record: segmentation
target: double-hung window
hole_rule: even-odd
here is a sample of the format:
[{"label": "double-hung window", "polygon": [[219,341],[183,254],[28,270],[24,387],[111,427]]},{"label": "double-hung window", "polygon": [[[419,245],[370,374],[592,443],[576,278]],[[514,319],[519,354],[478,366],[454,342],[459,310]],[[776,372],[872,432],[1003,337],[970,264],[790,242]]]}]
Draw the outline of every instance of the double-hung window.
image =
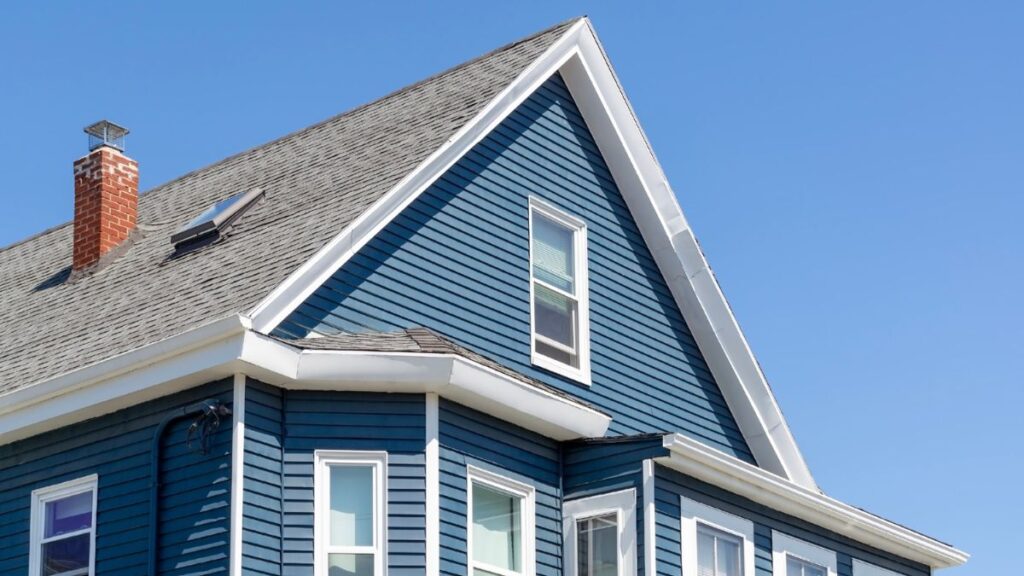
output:
[{"label": "double-hung window", "polygon": [[569,501],[563,504],[563,534],[566,556],[567,576],[635,576],[636,540],[636,505],[635,490],[628,490]]},{"label": "double-hung window", "polygon": [[532,197],[530,203],[530,251],[532,354],[532,364],[588,384],[590,380],[589,363],[589,347],[586,226],[584,222]]},{"label": "double-hung window", "polygon": [[467,496],[469,515],[467,531],[470,576],[533,576],[535,572],[534,523],[535,496],[533,487],[475,467],[469,467],[467,471]]},{"label": "double-hung window", "polygon": [[97,477],[93,475],[57,485],[36,490],[32,494],[30,576],[94,576],[97,487]]},{"label": "double-hung window", "polygon": [[837,576],[837,557],[835,552],[774,530],[772,536],[773,558],[773,571],[776,576]]},{"label": "double-hung window", "polygon": [[314,503],[315,509],[314,572],[316,576],[381,576],[385,573],[386,513],[386,452],[352,452],[316,451],[315,457]]},{"label": "double-hung window", "polygon": [[681,496],[681,535],[683,576],[754,576],[753,522]]}]

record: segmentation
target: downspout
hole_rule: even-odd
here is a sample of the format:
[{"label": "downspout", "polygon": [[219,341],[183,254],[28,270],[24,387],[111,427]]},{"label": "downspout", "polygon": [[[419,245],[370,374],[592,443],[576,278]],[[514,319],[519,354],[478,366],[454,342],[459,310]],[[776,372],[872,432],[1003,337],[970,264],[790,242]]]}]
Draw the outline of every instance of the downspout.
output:
[{"label": "downspout", "polygon": [[193,405],[188,406],[172,411],[161,420],[154,432],[151,447],[149,534],[149,554],[147,574],[151,576],[157,576],[158,548],[158,543],[160,519],[159,500],[160,480],[160,456],[161,440],[169,425],[182,419],[216,412],[218,416],[231,415],[231,410],[219,400],[209,399]]}]

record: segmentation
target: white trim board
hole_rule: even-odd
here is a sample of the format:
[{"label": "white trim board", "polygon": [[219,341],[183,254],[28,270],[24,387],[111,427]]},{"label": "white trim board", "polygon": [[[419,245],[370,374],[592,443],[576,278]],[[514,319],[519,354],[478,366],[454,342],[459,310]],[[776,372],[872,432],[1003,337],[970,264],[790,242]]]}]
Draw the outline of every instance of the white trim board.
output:
[{"label": "white trim board", "polygon": [[643,236],[669,286],[757,462],[765,469],[812,489],[816,485],[770,389],[712,273],[593,30],[586,17],[572,26],[460,131],[295,272],[250,312],[255,330],[268,334],[364,245],[552,75],[560,71],[586,121]]},{"label": "white trim board", "polygon": [[788,556],[792,556],[800,560],[814,564],[825,569],[828,576],[837,576],[838,562],[837,553],[833,550],[829,550],[773,529],[772,539],[773,576],[801,576],[797,574],[788,574],[787,562]]},{"label": "white trim board", "polygon": [[232,415],[233,423],[231,464],[230,527],[231,531],[229,568],[231,576],[241,576],[242,574],[244,503],[245,424],[246,392],[246,378],[244,374],[236,373],[233,379],[233,392]]},{"label": "white trim board", "polygon": [[663,443],[671,455],[655,459],[659,464],[706,482],[780,512],[793,516],[861,543],[936,568],[952,567],[965,563],[968,557],[965,552],[820,493],[779,477],[680,434],[664,436]]},{"label": "white trim board", "polygon": [[427,393],[425,399],[425,515],[426,576],[438,576],[440,572],[440,461],[439,450],[439,396],[435,393]]},{"label": "white trim board", "polygon": [[402,353],[302,350],[248,329],[248,319],[236,315],[131,352],[12,393],[0,395],[0,445],[114,411],[210,381],[242,373],[259,380],[288,389],[415,393],[433,393],[557,440],[604,436],[612,418],[582,403],[531,384],[455,354]]},{"label": "white trim board", "polygon": [[628,489],[565,501],[562,509],[563,519],[562,523],[564,552],[563,571],[564,576],[578,576],[577,541],[577,525],[578,521],[605,515],[616,514],[616,521],[619,565],[617,576],[636,576],[637,545],[636,528],[636,489]]}]

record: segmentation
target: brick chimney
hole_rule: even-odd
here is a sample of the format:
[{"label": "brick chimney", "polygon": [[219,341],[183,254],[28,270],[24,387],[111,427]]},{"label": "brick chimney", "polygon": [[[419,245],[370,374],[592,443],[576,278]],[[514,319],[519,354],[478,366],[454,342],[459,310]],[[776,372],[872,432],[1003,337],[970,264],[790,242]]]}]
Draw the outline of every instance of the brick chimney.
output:
[{"label": "brick chimney", "polygon": [[107,121],[102,121],[85,128],[90,140],[90,153],[74,162],[75,211],[74,222],[73,271],[78,272],[93,266],[105,255],[125,242],[136,228],[138,204],[138,163],[123,154],[124,138],[128,130]]}]

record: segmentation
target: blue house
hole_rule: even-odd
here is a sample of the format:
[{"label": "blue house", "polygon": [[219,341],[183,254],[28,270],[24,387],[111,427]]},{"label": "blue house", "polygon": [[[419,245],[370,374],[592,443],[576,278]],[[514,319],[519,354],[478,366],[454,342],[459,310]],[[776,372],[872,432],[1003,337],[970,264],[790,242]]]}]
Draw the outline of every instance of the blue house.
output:
[{"label": "blue house", "polygon": [[968,559],[954,547],[830,497],[818,488],[588,20],[583,18],[557,25],[353,110],[138,194],[138,164],[124,153],[124,128],[106,121],[89,126],[90,151],[75,163],[75,220],[0,250],[0,574],[42,576],[316,575],[321,576],[924,576]]}]

